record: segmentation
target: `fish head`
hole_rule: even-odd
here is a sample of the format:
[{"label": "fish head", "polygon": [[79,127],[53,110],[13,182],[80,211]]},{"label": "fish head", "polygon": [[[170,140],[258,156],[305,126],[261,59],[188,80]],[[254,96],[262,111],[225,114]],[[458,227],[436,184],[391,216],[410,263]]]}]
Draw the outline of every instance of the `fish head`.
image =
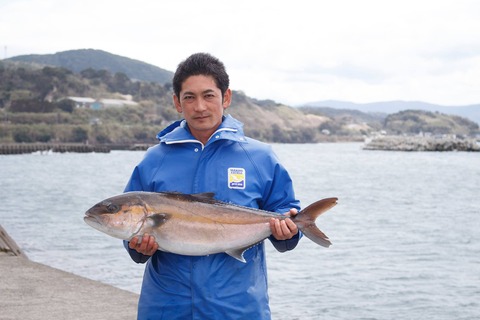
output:
[{"label": "fish head", "polygon": [[102,232],[114,237],[125,240],[129,240],[139,233],[143,226],[146,218],[146,206],[144,202],[141,198],[140,198],[127,193],[106,199],[96,204],[88,210],[86,211],[84,219],[85,222],[92,227]]}]

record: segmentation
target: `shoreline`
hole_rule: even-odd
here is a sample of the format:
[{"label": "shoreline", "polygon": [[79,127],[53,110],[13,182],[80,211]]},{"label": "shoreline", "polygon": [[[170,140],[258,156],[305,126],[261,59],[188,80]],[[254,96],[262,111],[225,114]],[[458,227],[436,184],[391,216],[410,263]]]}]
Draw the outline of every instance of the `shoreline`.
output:
[{"label": "shoreline", "polygon": [[2,295],[0,302],[1,318],[5,320],[14,320],[27,319],[36,320],[59,319],[99,320],[104,319],[118,319],[122,320],[135,319],[137,315],[137,307],[139,295],[113,286],[79,276],[29,260],[24,254],[17,255],[6,242],[0,242],[0,291]]}]

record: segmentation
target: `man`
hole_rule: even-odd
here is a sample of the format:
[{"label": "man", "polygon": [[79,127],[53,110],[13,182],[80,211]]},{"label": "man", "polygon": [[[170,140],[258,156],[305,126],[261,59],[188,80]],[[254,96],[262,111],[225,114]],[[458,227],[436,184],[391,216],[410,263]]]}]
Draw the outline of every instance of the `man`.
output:
[{"label": "man", "polygon": [[[174,95],[173,100],[176,110],[184,115],[184,120],[175,122],[158,134],[159,144],[149,149],[144,158],[135,168],[124,191],[175,191],[189,194],[207,192],[214,192],[217,200],[269,211],[295,215],[300,203],[295,199],[291,179],[268,145],[244,136],[241,123],[230,116],[225,116],[224,111],[231,103],[232,93],[229,87],[229,77],[222,62],[209,54],[197,53],[180,63],[173,78]],[[147,262],[138,307],[138,319],[271,319],[268,301],[266,265],[263,242],[247,250],[244,255],[246,263],[241,262],[224,253],[202,256],[185,256],[159,251],[153,236],[135,237],[125,245],[132,259],[138,263]],[[270,239],[276,249],[282,252],[293,249],[299,241],[300,235],[296,225],[289,219],[271,219],[270,224],[272,232]]]}]

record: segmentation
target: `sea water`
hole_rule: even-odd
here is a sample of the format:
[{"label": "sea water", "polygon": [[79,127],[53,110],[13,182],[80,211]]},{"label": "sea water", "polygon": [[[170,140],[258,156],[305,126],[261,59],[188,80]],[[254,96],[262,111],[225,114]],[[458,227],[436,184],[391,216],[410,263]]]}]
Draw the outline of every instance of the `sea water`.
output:
[{"label": "sea water", "polygon": [[[330,237],[333,245],[327,249],[316,245],[305,237],[294,251],[278,254],[267,241],[267,258],[270,301],[273,319],[480,319],[480,153],[451,152],[445,153],[364,151],[359,143],[334,144],[274,144],[273,148],[292,176],[297,196],[304,206],[322,198],[339,197],[338,205],[318,218],[316,225]],[[124,250],[121,241],[94,230],[83,222],[84,212],[98,201],[122,192],[134,166],[143,156],[143,152],[113,151],[107,154],[46,153],[0,156],[0,223],[22,248],[31,260],[138,293],[144,266],[135,264]]]}]

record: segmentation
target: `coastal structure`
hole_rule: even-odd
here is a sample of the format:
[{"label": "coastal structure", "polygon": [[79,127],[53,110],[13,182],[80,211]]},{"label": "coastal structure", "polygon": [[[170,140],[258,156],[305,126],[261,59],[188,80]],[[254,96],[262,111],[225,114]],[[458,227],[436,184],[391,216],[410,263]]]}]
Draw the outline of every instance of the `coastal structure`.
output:
[{"label": "coastal structure", "polygon": [[5,155],[18,154],[22,154],[38,152],[42,153],[47,152],[56,152],[63,153],[67,152],[84,153],[96,152],[97,153],[108,153],[112,150],[110,147],[103,145],[94,145],[75,143],[12,143],[10,144],[0,144],[0,154]]},{"label": "coastal structure", "polygon": [[0,225],[0,290],[1,294],[0,305],[0,318],[7,320],[21,320],[25,319],[36,320],[59,319],[97,320],[110,319],[128,320],[136,318],[137,310],[138,295],[118,288],[37,263],[29,260],[23,252],[19,253],[20,249]]},{"label": "coastal structure", "polygon": [[380,136],[368,141],[362,149],[367,150],[402,151],[438,151],[442,152],[447,151],[457,151],[480,152],[480,144],[474,139],[459,139],[455,137],[440,137],[440,138],[421,136]]}]

